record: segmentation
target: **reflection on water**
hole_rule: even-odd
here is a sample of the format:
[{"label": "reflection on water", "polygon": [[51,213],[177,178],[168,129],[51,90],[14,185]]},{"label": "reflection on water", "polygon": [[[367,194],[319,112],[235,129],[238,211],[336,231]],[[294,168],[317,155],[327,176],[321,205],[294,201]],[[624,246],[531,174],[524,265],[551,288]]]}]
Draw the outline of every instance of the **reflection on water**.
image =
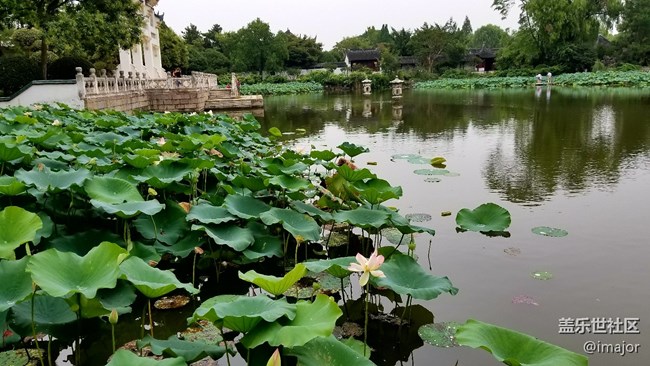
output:
[{"label": "reflection on water", "polygon": [[537,204],[559,191],[578,193],[592,187],[611,189],[623,175],[637,168],[648,166],[650,145],[650,117],[645,109],[650,103],[650,90],[620,89],[607,90],[554,88],[544,86],[533,89],[486,91],[413,91],[400,100],[392,101],[389,94],[376,94],[371,96],[349,95],[318,95],[275,97],[267,99],[265,109],[265,126],[276,126],[285,132],[304,127],[312,135],[322,134],[328,125],[335,125],[347,133],[386,134],[408,146],[427,143],[432,140],[452,142],[459,139],[477,137],[497,143],[486,143],[487,157],[482,169],[482,175],[488,188],[499,193],[508,201],[526,204]]}]

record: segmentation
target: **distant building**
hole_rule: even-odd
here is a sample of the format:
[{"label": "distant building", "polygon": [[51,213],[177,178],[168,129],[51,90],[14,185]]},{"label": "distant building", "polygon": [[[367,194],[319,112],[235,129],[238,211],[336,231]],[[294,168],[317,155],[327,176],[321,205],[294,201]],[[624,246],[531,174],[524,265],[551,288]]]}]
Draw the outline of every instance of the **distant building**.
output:
[{"label": "distant building", "polygon": [[345,58],[345,63],[347,67],[353,70],[364,67],[370,69],[374,71],[380,71],[380,63],[381,55],[378,49],[355,49],[353,50],[347,50]]},{"label": "distant building", "polygon": [[473,64],[475,71],[487,72],[495,69],[495,65],[496,55],[499,49],[495,48],[482,47],[480,48],[470,48],[466,57],[466,63]]},{"label": "distant building", "polygon": [[400,56],[399,59],[400,68],[403,69],[416,68],[417,66],[417,58],[414,56]]},{"label": "distant building", "polygon": [[128,72],[132,72],[134,77],[137,71],[141,74],[146,73],[147,78],[161,78],[166,76],[165,71],[162,66],[159,32],[158,28],[162,20],[162,16],[154,12],[154,7],[158,4],[159,0],[132,0],[141,4],[141,14],[145,20],[144,28],[142,30],[142,38],[141,43],[136,44],[130,50],[120,49],[119,54],[120,63],[117,68],[117,72],[124,71],[125,76],[128,77]]}]

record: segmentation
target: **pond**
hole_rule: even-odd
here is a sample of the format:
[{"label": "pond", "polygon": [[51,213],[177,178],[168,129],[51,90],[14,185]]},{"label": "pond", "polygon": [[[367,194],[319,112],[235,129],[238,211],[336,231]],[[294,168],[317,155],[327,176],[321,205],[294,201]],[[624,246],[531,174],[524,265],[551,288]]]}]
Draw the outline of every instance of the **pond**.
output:
[{"label": "pond", "polygon": [[[285,132],[305,129],[305,135],[286,135],[286,144],[301,150],[333,148],[345,141],[367,146],[371,151],[356,158],[357,167],[367,167],[392,184],[404,187],[402,199],[385,203],[405,213],[426,213],[434,219],[420,224],[437,229],[435,237],[419,234],[416,253],[425,267],[429,256],[433,274],[447,276],[460,291],[456,296],[442,296],[433,301],[421,303],[434,313],[436,322],[476,319],[515,329],[585,355],[584,344],[641,344],[639,353],[622,355],[599,353],[590,356],[590,365],[642,365],[650,356],[650,287],[647,282],[650,277],[647,210],[650,205],[650,113],[650,90],[545,88],[489,91],[410,91],[395,103],[388,94],[379,92],[367,97],[359,95],[313,95],[266,97],[263,130],[274,126]],[[388,346],[392,350],[381,354],[387,364],[408,363],[418,365],[495,365],[500,364],[484,351],[465,348],[442,349],[425,345],[404,355]],[[513,218],[508,237],[488,237],[472,232],[457,233],[454,217],[460,209],[476,207],[490,201],[509,209]],[[416,154],[427,158],[446,157],[449,176],[419,176],[413,171],[430,167],[391,157],[398,154]],[[610,319],[639,318],[639,333],[610,330],[601,335],[597,327],[600,318]],[[552,237],[533,234],[532,227],[547,226],[567,230],[568,237]],[[562,317],[589,323],[587,328],[574,327],[571,334],[561,334],[559,325]],[[554,276],[548,280],[537,280],[530,274],[545,270]],[[452,216],[440,216],[443,211],[452,211]]]}]

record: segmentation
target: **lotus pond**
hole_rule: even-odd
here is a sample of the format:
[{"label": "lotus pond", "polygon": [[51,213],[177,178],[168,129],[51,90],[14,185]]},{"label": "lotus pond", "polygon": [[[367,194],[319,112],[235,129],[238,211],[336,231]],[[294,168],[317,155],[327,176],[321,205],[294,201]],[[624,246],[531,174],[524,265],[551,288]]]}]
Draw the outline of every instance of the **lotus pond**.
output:
[{"label": "lotus pond", "polygon": [[[648,118],[639,108],[649,97],[639,92],[601,94],[532,90],[497,93],[414,92],[397,104],[381,94],[370,97],[312,95],[268,98],[262,125],[251,116],[237,121],[224,116],[165,114],[129,115],[72,111],[62,107],[17,108],[0,111],[0,281],[0,325],[3,329],[2,364],[18,364],[28,351],[34,365],[185,365],[207,357],[220,360],[218,364],[303,365],[499,364],[498,359],[536,365],[587,365],[581,346],[586,341],[644,343],[648,269],[648,248],[642,245],[643,208],[648,206]],[[640,334],[558,335],[558,318],[640,318]],[[641,364],[644,348],[639,355],[591,355],[591,365]],[[339,164],[341,158],[355,162]]]}]

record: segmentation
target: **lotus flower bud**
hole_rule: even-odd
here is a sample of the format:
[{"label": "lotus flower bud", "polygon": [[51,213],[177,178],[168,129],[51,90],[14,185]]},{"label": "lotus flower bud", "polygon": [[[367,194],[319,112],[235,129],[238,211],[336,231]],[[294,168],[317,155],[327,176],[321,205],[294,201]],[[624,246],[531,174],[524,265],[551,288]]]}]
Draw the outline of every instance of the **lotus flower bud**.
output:
[{"label": "lotus flower bud", "polygon": [[110,324],[114,325],[117,324],[118,320],[118,313],[116,309],[113,309],[110,314],[108,319]]}]

